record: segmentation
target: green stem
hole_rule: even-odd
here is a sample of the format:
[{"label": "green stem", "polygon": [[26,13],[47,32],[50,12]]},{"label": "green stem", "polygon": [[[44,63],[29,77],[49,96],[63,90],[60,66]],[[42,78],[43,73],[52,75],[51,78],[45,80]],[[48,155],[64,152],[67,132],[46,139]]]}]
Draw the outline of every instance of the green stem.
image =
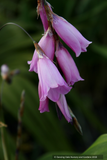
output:
[{"label": "green stem", "polygon": [[0,30],[4,28],[5,26],[10,25],[14,25],[18,27],[24,31],[30,38],[33,42],[34,44],[35,42],[35,41],[26,30],[19,25],[15,23],[11,22],[4,24],[0,29]]},{"label": "green stem", "polygon": [[19,110],[18,115],[18,125],[17,136],[16,147],[16,151],[15,160],[18,160],[19,154],[21,144],[21,140],[22,126],[22,118],[24,110],[24,106],[25,96],[25,92],[23,89],[21,96],[21,101]]},{"label": "green stem", "polygon": [[9,157],[7,150],[6,142],[5,133],[4,134],[5,130],[4,132],[5,128],[1,127],[1,133],[2,145],[4,157],[4,160],[9,160],[8,156]]},{"label": "green stem", "polygon": [[[6,133],[4,132],[6,132],[4,127],[1,127],[1,138],[3,150],[4,156],[4,160],[9,160],[10,159],[9,156],[9,151],[7,149],[7,144],[6,137]],[[3,79],[2,83],[0,97],[0,121],[4,123],[4,116],[2,108],[2,97],[3,91],[4,81]]]}]

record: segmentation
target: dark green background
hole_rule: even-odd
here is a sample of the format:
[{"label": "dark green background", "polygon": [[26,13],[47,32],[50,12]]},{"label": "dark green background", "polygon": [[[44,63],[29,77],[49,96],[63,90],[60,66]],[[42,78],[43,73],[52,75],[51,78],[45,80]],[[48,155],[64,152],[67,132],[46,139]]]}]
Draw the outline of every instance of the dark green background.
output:
[{"label": "dark green background", "polygon": [[[65,18],[77,28],[88,40],[93,42],[88,48],[86,53],[83,53],[77,58],[72,50],[65,45],[73,57],[78,68],[81,76],[86,81],[78,82],[76,83],[70,93],[66,96],[68,104],[71,108],[78,120],[83,130],[83,136],[80,135],[71,124],[68,124],[64,117],[59,122],[54,103],[50,102],[49,109],[50,107],[50,113],[40,113],[38,110],[39,105],[38,92],[38,77],[36,73],[32,72],[28,72],[29,67],[27,61],[31,60],[34,51],[34,47],[31,40],[29,38],[24,32],[15,26],[10,25],[4,28],[0,33],[0,66],[3,64],[7,64],[11,70],[18,68],[20,71],[20,75],[15,76],[11,85],[5,83],[3,93],[3,107],[5,119],[5,123],[8,125],[7,132],[7,136],[9,140],[9,149],[13,158],[15,154],[15,147],[17,131],[17,115],[20,104],[20,98],[22,90],[25,89],[26,93],[24,114],[23,119],[23,127],[21,151],[24,155],[26,159],[34,160],[46,153],[60,151],[82,153],[101,135],[107,132],[107,0],[49,0],[55,13]],[[40,18],[37,18],[36,8],[37,4],[36,0],[0,0],[0,26],[8,22],[13,22],[20,25],[29,32],[34,39],[38,42],[42,36],[43,32],[42,24]],[[1,160],[2,160],[2,149],[0,149]],[[25,159],[20,154],[22,160]],[[1,86],[1,80],[0,78],[0,88]],[[0,140],[0,147],[1,145],[1,138]]]}]

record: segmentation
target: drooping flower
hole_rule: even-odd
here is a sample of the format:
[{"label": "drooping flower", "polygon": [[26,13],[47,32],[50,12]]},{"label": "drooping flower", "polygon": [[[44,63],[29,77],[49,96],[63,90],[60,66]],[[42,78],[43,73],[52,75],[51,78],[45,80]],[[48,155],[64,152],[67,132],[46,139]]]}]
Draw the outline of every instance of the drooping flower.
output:
[{"label": "drooping flower", "polygon": [[[36,51],[35,55],[37,52],[36,58],[38,54],[38,57],[34,63],[33,59],[30,63],[30,65],[32,65],[32,71],[36,71],[34,72],[38,73],[39,81],[41,88],[40,101],[44,101],[46,98],[47,97],[51,100],[55,102],[59,99],[60,94],[66,94],[70,91],[72,87],[69,87],[61,75],[57,68],[53,63],[44,53],[44,52],[36,42],[35,45],[34,43],[36,50]],[[33,63],[33,65],[31,64]]]},{"label": "drooping flower", "polygon": [[67,94],[71,89],[71,87],[69,87],[61,75],[56,67],[48,57],[43,54],[39,54],[38,57],[39,55],[39,60],[37,62],[37,71],[39,79],[39,81],[41,88],[40,101],[44,101],[46,98],[47,97],[51,100],[55,102],[59,100],[60,94]]},{"label": "drooping flower", "polygon": [[85,52],[87,51],[86,49],[91,42],[84,38],[80,32],[71,24],[63,18],[54,13],[53,13],[48,4],[48,2],[46,6],[45,4],[46,15],[47,13],[47,18],[51,21],[52,25],[56,32],[63,41],[75,52],[77,57],[79,56],[81,52]]},{"label": "drooping flower", "polygon": [[55,54],[59,65],[65,77],[66,81],[68,84],[69,85],[74,85],[74,83],[78,81],[83,80],[80,76],[79,72],[73,59],[69,53],[65,47],[64,49],[64,46],[58,41],[60,40],[56,41],[56,50]]},{"label": "drooping flower", "polygon": [[[58,105],[59,109],[64,116],[65,118],[68,122],[72,122],[72,118],[70,114],[70,113],[66,100],[65,96],[62,94],[60,94],[58,101],[55,103]],[[43,101],[40,100],[40,104],[39,107],[40,113],[47,112],[49,112],[49,107],[48,106],[49,100],[47,96],[46,99]],[[40,84],[39,82],[38,88],[39,94],[39,98],[40,98],[42,93],[42,89]]]},{"label": "drooping flower", "polygon": [[[52,31],[50,26],[44,35],[41,39],[38,44],[39,44],[39,45],[50,60],[53,60],[55,51],[55,41]],[[30,68],[29,71],[33,71],[37,73],[37,65],[34,64],[37,64],[38,58],[37,52],[35,49],[33,57],[31,61],[28,61],[28,64],[30,64]]]},{"label": "drooping flower", "polygon": [[61,94],[57,102],[56,102],[58,106],[65,118],[68,122],[72,122],[72,118],[70,114],[66,100],[65,96],[62,94]]},{"label": "drooping flower", "polygon": [[[72,118],[70,114],[70,113],[66,100],[65,96],[62,94],[60,94],[58,101],[55,103],[58,105],[60,112],[64,115],[65,119],[69,122],[72,122]],[[39,107],[40,113],[47,112],[49,112],[49,107],[48,106],[49,100],[47,96],[46,99],[43,101],[40,100],[40,104]],[[39,98],[40,98],[42,93],[42,89],[40,83],[39,84],[38,88],[39,92]]]}]

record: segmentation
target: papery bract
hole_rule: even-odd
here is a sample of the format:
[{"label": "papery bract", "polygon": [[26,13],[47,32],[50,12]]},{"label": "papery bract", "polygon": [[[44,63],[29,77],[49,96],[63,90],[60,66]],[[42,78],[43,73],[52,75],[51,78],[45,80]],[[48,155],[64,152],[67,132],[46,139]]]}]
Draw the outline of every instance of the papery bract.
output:
[{"label": "papery bract", "polygon": [[[50,60],[53,60],[55,51],[55,41],[51,28],[49,27],[47,31],[41,39],[38,44],[39,44],[39,45]],[[35,49],[33,57],[31,61],[28,61],[28,64],[30,64],[30,68],[29,71],[33,71],[37,73],[37,65],[38,57],[37,52]]]},{"label": "papery bract", "polygon": [[68,122],[72,122],[72,118],[70,114],[66,100],[65,96],[62,94],[61,94],[57,102],[56,102],[62,113]]},{"label": "papery bract", "polygon": [[64,49],[64,47],[58,40],[56,43],[56,54],[55,52],[57,60],[60,67],[65,77],[66,81],[68,84],[68,85],[72,85],[76,82],[82,80],[83,80],[80,76],[79,72],[73,59],[69,53],[65,47]]},{"label": "papery bract", "polygon": [[40,87],[41,85],[41,90],[40,101],[44,101],[46,98],[47,97],[51,100],[55,102],[59,100],[60,94],[67,94],[71,89],[71,87],[69,87],[61,75],[56,67],[47,56],[43,55],[39,55],[39,59],[37,63],[37,67],[38,71],[37,69],[39,79]]}]

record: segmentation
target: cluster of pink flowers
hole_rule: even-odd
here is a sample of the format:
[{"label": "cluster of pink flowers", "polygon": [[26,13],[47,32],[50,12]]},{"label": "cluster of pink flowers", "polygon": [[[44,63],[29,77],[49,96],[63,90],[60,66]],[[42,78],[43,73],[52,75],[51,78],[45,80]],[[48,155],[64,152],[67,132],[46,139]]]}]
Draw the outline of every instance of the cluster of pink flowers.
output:
[{"label": "cluster of pink flowers", "polygon": [[[49,99],[57,104],[57,105],[64,116],[68,122],[72,122],[72,117],[66,101],[65,94],[67,94],[72,89],[72,85],[74,85],[74,83],[78,81],[83,80],[80,76],[79,72],[73,59],[70,54],[67,50],[62,44],[59,39],[59,37],[75,52],[76,56],[79,56],[81,52],[86,52],[86,49],[91,42],[84,38],[80,32],[72,25],[63,18],[59,16],[54,13],[53,12],[50,4],[44,0],[38,0],[38,4],[37,11],[42,21],[44,29],[44,34],[39,43],[35,43],[35,49],[33,57],[31,61],[28,61],[28,64],[30,64],[30,68],[29,71],[33,71],[37,73],[39,78],[38,92],[39,92],[40,105],[39,107],[40,113],[45,112],[49,112],[48,104],[49,100]],[[63,75],[62,76],[57,67],[53,62],[54,58],[55,55],[57,62],[57,63]]]}]

